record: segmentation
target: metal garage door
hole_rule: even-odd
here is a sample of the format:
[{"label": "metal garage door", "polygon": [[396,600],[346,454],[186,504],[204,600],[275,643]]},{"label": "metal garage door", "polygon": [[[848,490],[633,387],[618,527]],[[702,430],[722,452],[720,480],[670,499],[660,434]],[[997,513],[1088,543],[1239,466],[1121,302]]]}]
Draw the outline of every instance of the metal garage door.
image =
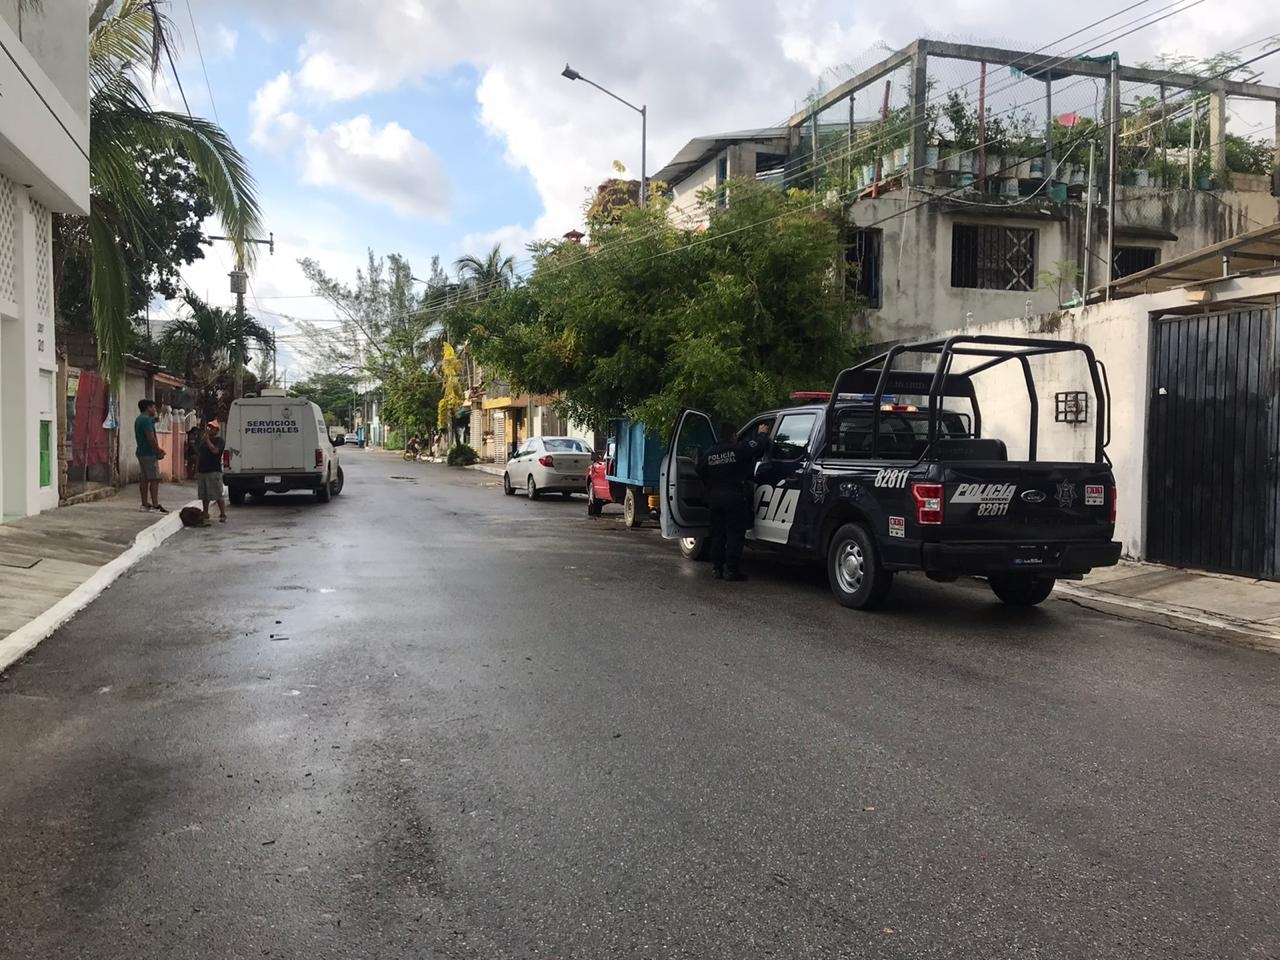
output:
[{"label": "metal garage door", "polygon": [[1180,566],[1280,579],[1280,478],[1280,407],[1277,403],[1277,335],[1275,311],[1260,309],[1156,321],[1154,328],[1154,362],[1149,422],[1148,555],[1153,560]]}]

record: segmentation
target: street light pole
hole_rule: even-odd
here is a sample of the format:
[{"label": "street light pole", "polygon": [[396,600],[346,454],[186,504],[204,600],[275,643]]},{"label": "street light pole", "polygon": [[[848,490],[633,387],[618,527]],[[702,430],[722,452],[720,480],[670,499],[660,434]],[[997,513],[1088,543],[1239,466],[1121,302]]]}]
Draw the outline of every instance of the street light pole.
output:
[{"label": "street light pole", "polygon": [[572,81],[581,80],[597,89],[640,114],[642,123],[641,167],[640,174],[640,206],[646,206],[648,193],[646,164],[647,158],[647,105],[637,106],[591,80],[583,76],[566,63],[561,75]]}]

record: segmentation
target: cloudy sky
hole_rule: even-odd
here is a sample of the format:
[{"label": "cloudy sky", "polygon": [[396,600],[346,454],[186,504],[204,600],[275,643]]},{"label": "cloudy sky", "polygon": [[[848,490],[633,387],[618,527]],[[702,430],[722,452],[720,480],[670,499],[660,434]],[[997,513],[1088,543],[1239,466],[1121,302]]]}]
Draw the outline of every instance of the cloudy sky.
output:
[{"label": "cloudy sky", "polygon": [[[1251,0],[1149,0],[1101,26],[1061,39],[1118,10],[1104,0],[1011,5],[982,0],[923,0],[908,7],[829,0],[652,0],[644,4],[574,0],[171,0],[170,12],[180,35],[178,72],[192,111],[217,118],[246,154],[259,183],[267,228],[276,234],[276,255],[262,258],[253,279],[252,311],[289,334],[287,318],[330,315],[310,293],[295,260],[312,256],[338,275],[351,276],[367,250],[404,253],[424,276],[433,253],[448,262],[465,252],[484,252],[495,240],[520,257],[529,238],[559,235],[580,224],[586,190],[610,174],[614,160],[639,169],[639,117],[593,89],[559,76],[566,60],[585,75],[649,109],[649,171],[654,172],[694,135],[775,124],[790,114],[814,87],[828,88],[851,71],[920,36],[1079,53],[1120,52],[1123,63],[1136,63],[1166,52],[1205,56],[1280,33],[1280,8]],[[189,283],[216,302],[230,302],[225,275],[231,256],[223,249],[184,271]],[[1133,20],[1184,11],[1113,42],[1107,36]],[[154,96],[167,106],[181,105],[172,80],[161,80]],[[1268,82],[1280,84],[1280,55],[1261,63]]]}]

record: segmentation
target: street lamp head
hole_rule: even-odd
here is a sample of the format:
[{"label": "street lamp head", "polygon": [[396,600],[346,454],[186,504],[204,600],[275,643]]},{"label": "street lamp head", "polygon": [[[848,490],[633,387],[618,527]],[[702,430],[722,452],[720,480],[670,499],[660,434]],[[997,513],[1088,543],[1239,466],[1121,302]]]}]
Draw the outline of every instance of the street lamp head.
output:
[{"label": "street lamp head", "polygon": [[580,79],[580,73],[572,69],[570,65],[566,63],[561,75],[571,81]]}]

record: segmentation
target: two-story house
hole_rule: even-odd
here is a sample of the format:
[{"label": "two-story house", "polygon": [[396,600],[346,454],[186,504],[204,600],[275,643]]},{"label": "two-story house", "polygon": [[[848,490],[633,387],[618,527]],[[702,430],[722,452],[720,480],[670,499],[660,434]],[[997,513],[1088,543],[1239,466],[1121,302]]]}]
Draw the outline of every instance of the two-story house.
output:
[{"label": "two-story house", "polygon": [[88,11],[83,3],[44,3],[39,5],[0,0],[0,203],[0,514],[5,518],[26,516],[58,505],[58,411],[65,389],[59,389],[55,348],[52,240],[52,213],[87,215],[89,202],[89,152]]},{"label": "two-story house", "polygon": [[[668,188],[674,222],[695,228],[709,213],[694,198],[740,177],[814,190],[829,208],[840,211],[847,239],[846,288],[855,298],[854,322],[876,342],[913,338],[974,322],[1039,313],[1090,294],[1102,297],[1109,281],[1280,219],[1280,189],[1271,145],[1230,134],[1227,121],[1245,109],[1280,127],[1280,88],[1218,76],[1122,66],[1117,60],[1073,57],[920,39],[807,103],[782,126],[692,139],[656,176]],[[733,203],[730,186],[712,204]]]}]

